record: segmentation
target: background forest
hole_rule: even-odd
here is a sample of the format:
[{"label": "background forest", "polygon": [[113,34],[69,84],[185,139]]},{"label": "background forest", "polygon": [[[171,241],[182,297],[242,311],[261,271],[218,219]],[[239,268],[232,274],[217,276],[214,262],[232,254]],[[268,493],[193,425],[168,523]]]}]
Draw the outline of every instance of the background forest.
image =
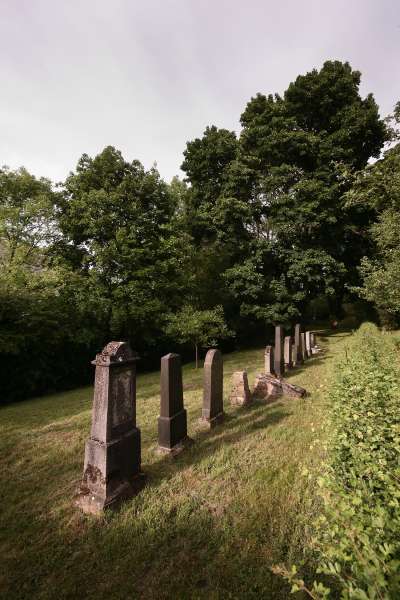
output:
[{"label": "background forest", "polygon": [[300,76],[289,85],[283,96],[258,94],[248,102],[240,118],[240,134],[210,125],[201,137],[187,143],[182,166],[186,178],[164,182],[155,168],[146,171],[139,161],[127,162],[118,150],[110,146],[93,158],[84,153],[66,180],[54,186],[48,179],[37,179],[23,168],[17,171],[0,168],[0,378],[2,382],[1,403],[86,382],[92,374],[89,362],[109,339],[127,339],[142,358],[142,369],[158,362],[162,354],[173,349],[186,353],[217,343],[241,347],[258,339],[265,342],[273,324],[343,318],[350,302],[361,319],[370,310],[386,326],[395,326],[400,315],[400,148],[398,141],[399,104],[390,118],[383,120],[372,94],[362,99],[359,89],[361,75],[346,63],[327,61],[322,68]]}]

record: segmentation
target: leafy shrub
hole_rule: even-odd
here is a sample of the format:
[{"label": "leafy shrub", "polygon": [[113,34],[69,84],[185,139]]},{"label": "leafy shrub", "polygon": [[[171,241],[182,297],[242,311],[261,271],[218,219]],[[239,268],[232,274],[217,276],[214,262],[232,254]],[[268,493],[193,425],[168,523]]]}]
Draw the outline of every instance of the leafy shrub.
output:
[{"label": "leafy shrub", "polygon": [[[341,592],[341,598],[363,600],[400,598],[400,361],[398,342],[393,336],[380,332],[373,324],[365,324],[354,334],[348,347],[336,363],[329,394],[331,415],[329,420],[331,434],[328,449],[328,463],[319,482],[322,510],[317,526],[315,547],[319,557],[318,572],[330,576]],[[313,598],[326,598],[330,591],[320,583],[308,591],[294,570],[281,573],[293,584],[293,591],[302,589],[309,592]]]}]

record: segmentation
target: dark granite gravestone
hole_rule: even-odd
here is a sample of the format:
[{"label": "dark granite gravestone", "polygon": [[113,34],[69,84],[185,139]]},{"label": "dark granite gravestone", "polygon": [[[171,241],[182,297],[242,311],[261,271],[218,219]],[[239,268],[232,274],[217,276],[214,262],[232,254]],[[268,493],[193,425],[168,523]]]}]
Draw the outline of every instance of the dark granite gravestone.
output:
[{"label": "dark granite gravestone", "polygon": [[309,331],[308,330],[305,334],[306,348],[308,356],[311,356],[312,352],[311,336],[311,332]]},{"label": "dark granite gravestone", "polygon": [[284,375],[284,359],[283,336],[283,326],[275,326],[275,336],[274,359],[274,368],[275,374],[278,378]]},{"label": "dark granite gravestone", "polygon": [[215,348],[207,352],[204,364],[204,384],[203,397],[202,420],[207,422],[212,427],[223,421],[223,364],[221,352]]},{"label": "dark granite gravestone", "polygon": [[83,477],[76,502],[86,512],[97,513],[108,507],[116,506],[120,501],[133,495],[140,489],[144,481],[144,476],[141,472],[141,446],[140,431],[136,426],[136,364],[137,356],[126,342],[110,342],[92,363],[96,366],[91,434],[86,444]]},{"label": "dark granite gravestone", "polygon": [[284,359],[285,369],[290,369],[293,367],[292,352],[292,340],[291,336],[286,336],[284,339]]},{"label": "dark granite gravestone", "polygon": [[187,433],[187,414],[183,404],[183,394],[181,360],[180,355],[171,353],[161,358],[161,392],[160,415],[158,419],[158,442],[160,450],[166,452],[174,452],[180,450],[188,440]]},{"label": "dark granite gravestone", "polygon": [[265,373],[268,374],[274,374],[274,347],[272,346],[266,346],[265,351]]},{"label": "dark granite gravestone", "polygon": [[296,365],[301,364],[302,364],[304,360],[303,355],[302,341],[301,332],[301,324],[296,324],[295,327],[295,333],[294,344],[296,351]]}]

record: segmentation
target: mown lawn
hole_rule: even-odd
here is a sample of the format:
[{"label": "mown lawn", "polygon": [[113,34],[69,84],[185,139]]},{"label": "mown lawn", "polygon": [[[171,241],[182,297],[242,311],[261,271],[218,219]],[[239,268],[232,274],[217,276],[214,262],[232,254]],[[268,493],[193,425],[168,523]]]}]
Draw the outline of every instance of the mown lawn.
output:
[{"label": "mown lawn", "polygon": [[324,392],[332,356],[343,348],[347,334],[338,334],[320,338],[324,351],[290,374],[287,379],[307,388],[311,396],[301,400],[285,398],[268,404],[258,400],[249,408],[230,407],[228,400],[232,371],[247,368],[252,387],[256,373],[263,370],[263,348],[224,356],[225,423],[211,431],[205,430],[198,421],[202,400],[202,370],[187,364],[183,373],[189,433],[196,443],[175,459],[156,454],[159,395],[159,372],[139,375],[137,383],[137,420],[142,432],[143,469],[149,478],[145,489],[118,512],[100,518],[84,516],[73,506],[72,499],[82,474],[84,445],[90,430],[92,387],[9,405],[0,409],[0,549],[1,553],[0,594],[5,598],[138,598],[142,599],[174,598],[288,598],[288,587],[279,577],[271,573],[270,566],[279,562],[304,561],[307,574],[307,547],[312,519],[318,508],[313,487],[302,474],[305,469],[316,472],[322,453],[320,441],[324,414]]}]

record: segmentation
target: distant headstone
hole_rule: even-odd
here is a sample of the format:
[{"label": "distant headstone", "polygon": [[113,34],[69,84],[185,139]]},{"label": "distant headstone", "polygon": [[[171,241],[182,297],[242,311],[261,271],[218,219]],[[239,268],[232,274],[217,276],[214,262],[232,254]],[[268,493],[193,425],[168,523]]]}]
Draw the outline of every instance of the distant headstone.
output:
[{"label": "distant headstone", "polygon": [[279,377],[283,376],[284,372],[284,359],[283,336],[283,326],[275,326],[275,337],[274,360],[274,366],[275,376]]},{"label": "distant headstone", "polygon": [[311,332],[309,331],[308,330],[305,334],[306,348],[308,356],[311,356],[312,352],[311,336]]},{"label": "distant headstone", "polygon": [[230,400],[232,405],[239,405],[241,406],[249,404],[251,401],[251,395],[248,383],[248,377],[246,371],[237,371],[233,373],[232,390],[230,396]]},{"label": "distant headstone", "polygon": [[292,365],[295,366],[297,365],[297,350],[295,345],[293,343],[292,346]]},{"label": "distant headstone", "polygon": [[92,363],[96,366],[91,433],[90,438],[86,441],[83,477],[76,502],[85,512],[98,513],[108,507],[116,506],[120,501],[133,495],[142,487],[144,477],[141,471],[141,444],[140,431],[136,426],[136,361],[138,357],[131,349],[127,342],[113,342],[108,343]]},{"label": "distant headstone", "polygon": [[181,360],[180,355],[172,353],[170,353],[161,358],[161,391],[160,414],[158,421],[158,438],[159,450],[166,452],[176,452],[182,449],[184,444],[188,441],[187,432],[187,414],[183,404],[183,394]]},{"label": "distant headstone", "polygon": [[203,398],[202,419],[212,427],[219,423],[223,420],[223,362],[221,352],[215,348],[207,352],[204,364],[204,383]]},{"label": "distant headstone", "polygon": [[302,339],[301,334],[301,324],[296,324],[295,327],[295,340],[294,344],[296,351],[296,365],[303,363],[304,358],[303,357]]},{"label": "distant headstone", "polygon": [[301,344],[303,361],[308,358],[308,355],[306,345],[305,333],[303,331],[301,334]]},{"label": "distant headstone", "polygon": [[274,347],[272,346],[266,346],[265,351],[265,373],[270,374],[274,374]]},{"label": "distant headstone", "polygon": [[292,340],[291,336],[286,336],[284,339],[284,359],[285,369],[290,369],[293,367],[292,348]]}]

